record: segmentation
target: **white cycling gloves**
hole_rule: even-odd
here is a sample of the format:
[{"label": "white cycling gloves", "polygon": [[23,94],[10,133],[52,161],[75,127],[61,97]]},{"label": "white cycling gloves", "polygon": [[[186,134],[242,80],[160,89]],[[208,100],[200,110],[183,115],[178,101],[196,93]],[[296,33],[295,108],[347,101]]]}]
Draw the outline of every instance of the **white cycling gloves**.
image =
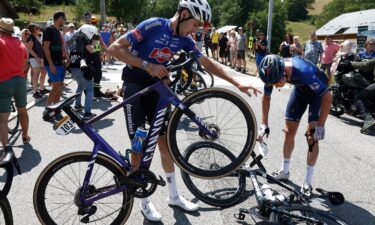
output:
[{"label": "white cycling gloves", "polygon": [[316,141],[323,140],[325,135],[325,128],[320,126],[316,126],[318,127],[315,127],[315,130],[313,136],[314,136],[314,140]]}]

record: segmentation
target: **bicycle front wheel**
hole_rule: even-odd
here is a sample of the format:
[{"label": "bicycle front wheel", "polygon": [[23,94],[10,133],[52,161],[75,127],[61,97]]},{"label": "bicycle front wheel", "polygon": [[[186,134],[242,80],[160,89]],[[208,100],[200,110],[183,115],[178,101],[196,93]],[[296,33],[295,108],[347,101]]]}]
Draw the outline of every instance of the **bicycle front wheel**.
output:
[{"label": "bicycle front wheel", "polygon": [[[211,130],[218,134],[214,139],[207,134],[178,107],[176,107],[172,114],[168,125],[167,136],[168,147],[172,157],[177,165],[187,173],[193,176],[203,178],[210,179],[223,177],[241,167],[249,157],[254,147],[256,140],[256,123],[254,113],[250,107],[240,96],[233,92],[222,88],[211,88],[196,92],[183,100],[184,105],[191,110],[200,121]],[[202,141],[207,141],[215,143],[228,149],[235,157],[233,161],[228,161],[216,170],[201,168],[193,163],[188,161],[184,156],[184,152],[193,144]],[[207,165],[213,162],[206,161]],[[200,152],[205,155],[205,150]],[[213,158],[207,158],[207,160],[213,160]]]},{"label": "bicycle front wheel", "polygon": [[[286,215],[285,213],[277,212],[272,212],[270,216],[270,221],[279,224],[291,225],[298,224],[302,224],[311,225],[315,224],[330,225],[349,225],[346,222],[322,210],[317,209],[301,205],[293,204],[289,206],[283,206],[276,208],[278,209],[292,214],[293,216]],[[310,222],[303,218],[298,218],[302,216],[318,221],[316,223],[310,221]]]},{"label": "bicycle front wheel", "polygon": [[11,135],[16,133],[18,129],[19,125],[19,117],[18,112],[14,104],[14,102],[11,103],[10,118],[8,122],[8,133],[11,134]]},{"label": "bicycle front wheel", "polygon": [[0,224],[3,225],[1,224],[9,225],[13,225],[13,217],[11,207],[7,198],[2,198],[0,201]]},{"label": "bicycle front wheel", "polygon": [[[85,215],[78,215],[79,197],[86,173],[87,167],[91,162],[91,152],[76,152],[65,155],[55,160],[45,168],[37,180],[34,191],[33,198],[34,208],[38,218],[43,225],[66,224],[83,224],[82,219]],[[88,223],[109,224],[116,225],[125,224],[131,212],[133,203],[133,199],[127,190],[104,198],[93,203],[96,208],[96,212],[90,216]],[[87,195],[99,193],[101,188],[115,185],[114,177],[119,176],[126,176],[125,171],[116,163],[111,159],[99,153],[94,164]]]},{"label": "bicycle front wheel", "polygon": [[[187,187],[193,195],[203,202],[212,206],[224,208],[230,207],[240,202],[246,187],[246,178],[244,174],[240,172],[235,172],[225,177],[216,179],[203,179],[192,177],[185,172],[181,171],[182,179]],[[219,145],[211,142],[198,142],[188,149],[185,154],[186,160],[192,163],[191,161],[197,161],[193,164],[198,164],[203,167],[213,170],[217,170],[223,164],[222,162],[235,160],[235,156],[230,151]],[[207,156],[208,157],[215,157],[211,160],[206,160]],[[206,153],[202,157],[202,150]],[[206,161],[211,162],[207,165]]]}]

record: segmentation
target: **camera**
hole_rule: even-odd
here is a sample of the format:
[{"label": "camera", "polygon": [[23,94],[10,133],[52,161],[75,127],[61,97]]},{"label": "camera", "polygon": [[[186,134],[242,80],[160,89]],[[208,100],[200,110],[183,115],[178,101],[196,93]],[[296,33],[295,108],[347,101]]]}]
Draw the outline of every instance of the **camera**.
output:
[{"label": "camera", "polygon": [[84,69],[88,67],[85,59],[81,59],[80,62],[80,68],[83,69]]}]

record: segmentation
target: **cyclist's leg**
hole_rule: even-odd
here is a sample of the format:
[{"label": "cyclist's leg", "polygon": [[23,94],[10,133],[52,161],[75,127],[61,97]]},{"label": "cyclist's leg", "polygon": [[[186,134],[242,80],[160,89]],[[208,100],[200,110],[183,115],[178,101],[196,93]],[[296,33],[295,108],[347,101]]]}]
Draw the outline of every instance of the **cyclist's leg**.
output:
[{"label": "cyclist's leg", "polygon": [[29,119],[26,107],[27,103],[26,83],[26,79],[22,77],[16,77],[14,81],[15,81],[14,92],[13,97],[14,95],[15,102],[18,112],[20,120],[20,122],[22,130],[22,136],[23,140],[29,139],[28,138]]}]

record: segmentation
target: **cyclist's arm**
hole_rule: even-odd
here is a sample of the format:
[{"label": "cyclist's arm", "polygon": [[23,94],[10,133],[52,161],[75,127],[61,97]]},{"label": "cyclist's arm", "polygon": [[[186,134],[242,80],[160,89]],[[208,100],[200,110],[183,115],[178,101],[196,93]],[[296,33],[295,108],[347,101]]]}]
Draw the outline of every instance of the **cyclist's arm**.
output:
[{"label": "cyclist's arm", "polygon": [[332,97],[331,93],[328,91],[323,95],[322,99],[320,111],[320,116],[318,122],[318,126],[324,127],[324,125],[329,114],[331,105]]},{"label": "cyclist's arm", "polygon": [[[120,38],[117,40],[109,46],[108,50],[108,54],[112,56],[129,65],[134,66],[140,68],[144,60],[140,58],[135,56],[129,52],[130,43],[129,42],[126,38]],[[159,78],[162,78],[168,75],[168,71],[165,66],[156,64],[148,63],[146,70],[151,76],[155,76]]]},{"label": "cyclist's arm", "polygon": [[262,100],[262,124],[264,124],[268,126],[268,117],[270,109],[270,105],[271,97],[270,95],[263,95]]}]

